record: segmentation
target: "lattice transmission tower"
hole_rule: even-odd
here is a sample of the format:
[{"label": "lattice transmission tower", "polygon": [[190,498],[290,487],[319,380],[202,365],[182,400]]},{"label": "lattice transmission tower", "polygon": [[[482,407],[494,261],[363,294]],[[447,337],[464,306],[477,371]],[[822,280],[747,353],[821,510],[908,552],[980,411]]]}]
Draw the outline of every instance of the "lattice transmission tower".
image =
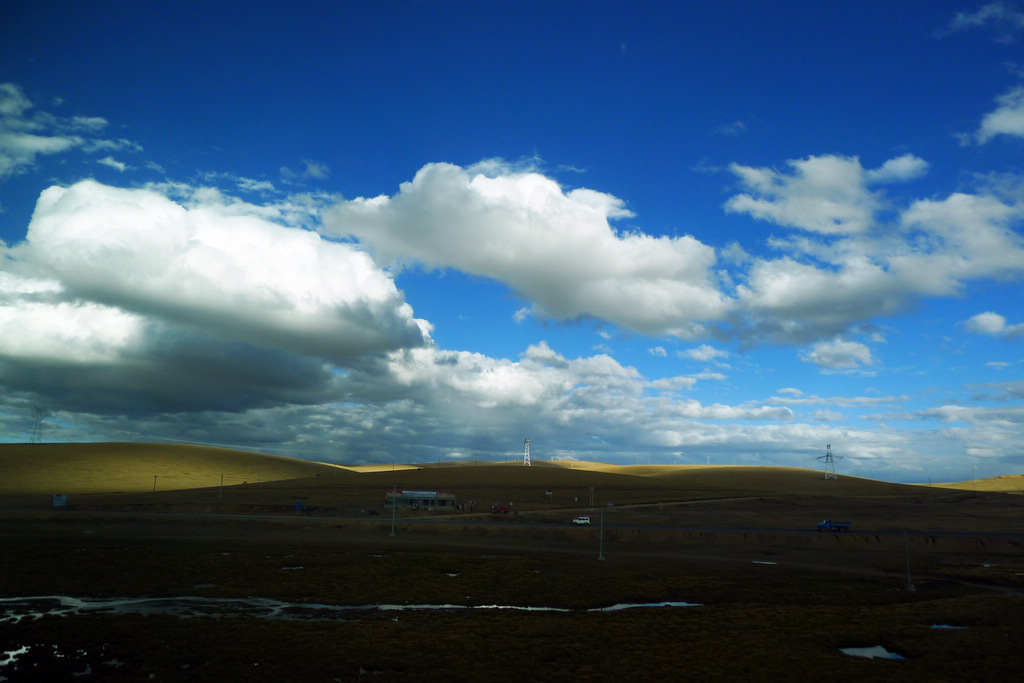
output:
[{"label": "lattice transmission tower", "polygon": [[528,467],[531,466],[530,449],[530,442],[529,438],[526,438],[524,444],[524,452],[523,465]]},{"label": "lattice transmission tower", "polygon": [[30,439],[30,443],[37,444],[42,443],[43,424],[46,418],[51,414],[49,410],[35,405],[32,410],[32,418],[33,422]]},{"label": "lattice transmission tower", "polygon": [[836,456],[831,451],[831,445],[827,444],[826,454],[822,456],[818,456],[818,460],[824,462],[825,472],[825,479],[838,479],[835,468],[835,461],[840,460],[845,456],[840,455]]}]

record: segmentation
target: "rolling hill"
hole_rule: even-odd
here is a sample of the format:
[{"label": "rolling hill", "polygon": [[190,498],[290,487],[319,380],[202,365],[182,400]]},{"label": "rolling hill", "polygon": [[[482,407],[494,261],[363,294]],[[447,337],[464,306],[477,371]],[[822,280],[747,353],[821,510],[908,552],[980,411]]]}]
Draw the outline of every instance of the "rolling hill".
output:
[{"label": "rolling hill", "polygon": [[[718,490],[755,495],[776,493],[819,495],[828,490],[858,495],[889,494],[905,486],[843,475],[836,481],[823,482],[821,472],[800,468],[680,465],[621,465],[567,460],[539,462],[529,469],[516,464],[481,462],[434,465],[364,465],[352,467],[230,449],[191,445],[146,443],[57,443],[49,444],[0,444],[0,495],[141,493],[300,480],[329,477],[332,485],[370,487],[382,490],[393,487],[478,491],[482,499],[492,498],[501,490],[574,490],[582,497],[590,487],[635,492],[678,489],[713,491]],[[1024,474],[968,482],[941,484],[934,488],[1011,492],[1024,491]]]},{"label": "rolling hill", "polygon": [[131,443],[55,443],[51,444],[0,444],[0,494],[107,493],[162,491],[210,487],[222,484],[230,485],[304,478],[341,471],[356,475],[335,465],[229,449],[176,444]]}]

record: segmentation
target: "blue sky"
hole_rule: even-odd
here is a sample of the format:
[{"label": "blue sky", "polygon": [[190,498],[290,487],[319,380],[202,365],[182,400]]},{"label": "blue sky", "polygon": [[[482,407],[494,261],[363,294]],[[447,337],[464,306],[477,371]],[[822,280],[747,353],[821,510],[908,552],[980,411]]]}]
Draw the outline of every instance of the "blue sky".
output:
[{"label": "blue sky", "polygon": [[28,441],[34,407],[46,408],[45,441],[152,440],[216,444],[313,459],[353,463],[519,459],[527,436],[535,459],[572,458],[623,463],[736,464],[817,467],[828,443],[842,459],[839,472],[896,481],[952,480],[1017,473],[1024,467],[1024,314],[1024,4],[1017,2],[851,3],[395,2],[304,7],[231,3],[17,3],[2,10],[0,38],[0,440]]}]

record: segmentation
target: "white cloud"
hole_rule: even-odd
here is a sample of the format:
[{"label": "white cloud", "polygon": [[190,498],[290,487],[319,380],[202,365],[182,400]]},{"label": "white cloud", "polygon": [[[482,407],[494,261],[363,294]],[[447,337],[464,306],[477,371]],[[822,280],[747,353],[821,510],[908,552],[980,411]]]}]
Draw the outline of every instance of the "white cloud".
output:
[{"label": "white cloud", "polygon": [[792,388],[778,390],[778,394],[788,394],[788,396],[773,396],[764,401],[768,405],[806,406],[811,405],[832,405],[844,408],[871,406],[885,406],[896,407],[909,399],[906,395],[871,396],[835,396],[825,397],[817,395],[804,395],[802,391]]},{"label": "white cloud", "polygon": [[980,29],[991,29],[994,33],[996,42],[1011,42],[1024,31],[1024,14],[1016,9],[1010,4],[1002,0],[998,0],[984,5],[976,11],[970,13],[958,12],[949,23],[945,30],[940,32],[940,36],[965,30]]},{"label": "white cloud", "polygon": [[111,151],[123,151],[133,153],[142,152],[142,147],[136,143],[125,139],[118,139],[114,140],[94,138],[83,138],[81,145],[82,150],[88,153],[95,153]]},{"label": "white cloud", "polygon": [[60,153],[82,144],[82,140],[76,137],[54,136],[46,136],[0,129],[0,178],[20,172],[34,163],[37,156]]},{"label": "white cloud", "polygon": [[303,167],[301,171],[297,171],[285,166],[280,167],[279,171],[283,182],[290,184],[297,181],[313,179],[314,180],[326,180],[330,174],[330,170],[327,164],[315,160],[303,159],[301,162]]},{"label": "white cloud", "polygon": [[94,132],[98,132],[107,126],[108,122],[103,117],[92,117],[76,116],[71,118],[71,125],[75,128]]},{"label": "white cloud", "polygon": [[1005,317],[993,312],[986,312],[973,316],[964,323],[964,327],[971,332],[1005,338],[1024,338],[1024,323],[1007,325]]},{"label": "white cloud", "polygon": [[336,359],[424,343],[427,323],[416,320],[391,279],[364,254],[347,245],[331,243],[308,231],[283,227],[240,212],[237,205],[227,206],[213,202],[186,208],[151,190],[124,190],[85,180],[68,188],[52,187],[41,193],[25,242],[10,251],[21,263],[60,283],[68,297],[178,324],[196,325],[223,338],[300,354]]},{"label": "white cloud", "polygon": [[515,313],[518,323],[528,314],[565,321],[593,317],[642,334],[690,339],[735,337],[747,343],[808,343],[843,335],[866,320],[901,313],[922,296],[956,296],[967,282],[982,278],[1015,278],[1023,274],[1024,250],[1014,228],[1022,209],[993,195],[956,193],[942,200],[920,200],[897,212],[898,223],[883,224],[875,214],[893,215],[892,207],[870,186],[912,180],[928,171],[928,162],[908,153],[866,170],[856,157],[822,156],[788,162],[793,173],[733,165],[732,170],[750,192],[731,197],[725,208],[801,230],[769,238],[768,245],[783,254],[776,258],[756,257],[734,245],[724,250],[730,269],[711,270],[720,262],[714,250],[691,237],[669,238],[614,230],[610,221],[631,216],[621,199],[586,188],[566,192],[554,181],[533,170],[491,160],[469,169],[442,163],[425,166],[393,196],[341,201],[324,212],[324,232],[341,237],[355,237],[372,248],[380,262],[397,267],[455,268],[504,282],[533,305]]},{"label": "white cloud", "polygon": [[[580,450],[561,451],[561,455],[597,457],[603,451],[618,458],[639,456],[650,446],[723,443],[753,428],[731,424],[725,429],[701,422],[791,421],[794,415],[788,407],[746,403],[740,405],[704,404],[692,399],[679,400],[673,392],[692,388],[699,378],[683,376],[649,380],[605,354],[568,359],[542,342],[527,349],[517,361],[494,359],[474,353],[446,351],[431,347],[394,352],[383,362],[351,372],[345,381],[345,390],[385,407],[372,422],[372,433],[366,436],[379,444],[393,437],[385,425],[394,423],[383,415],[401,413],[416,421],[419,439],[449,443],[463,438],[485,444],[504,438],[507,445],[510,435],[527,433],[540,449],[548,437]],[[449,431],[423,437],[433,429]],[[394,446],[407,451],[408,443]]]},{"label": "white cloud", "polygon": [[[19,363],[67,366],[103,365],[124,360],[124,356],[140,341],[142,322],[140,317],[117,309],[90,303],[24,301],[12,304],[0,304],[0,330],[11,331],[17,330],[17,334],[6,333],[0,336],[0,358],[17,359]],[[4,290],[0,285],[0,295],[7,294]]]},{"label": "white cloud", "polygon": [[387,366],[392,383],[407,388],[405,395],[414,395],[429,403],[446,402],[456,405],[467,402],[485,408],[525,406],[542,407],[555,410],[568,394],[615,390],[631,393],[638,391],[639,375],[635,369],[622,366],[608,356],[603,355],[567,360],[542,342],[527,348],[519,361],[491,358],[481,354],[461,351],[445,351],[432,346],[392,353]]},{"label": "white cloud", "polygon": [[[987,278],[1012,279],[1024,276],[1024,243],[1016,229],[1024,212],[1015,192],[1005,192],[1005,201],[992,194],[955,193],[942,200],[918,200],[898,212],[896,225],[883,224],[872,212],[884,204],[880,198],[866,190],[868,184],[912,179],[927,169],[926,162],[906,154],[865,173],[856,159],[827,157],[789,163],[797,170],[789,176],[766,169],[733,166],[745,185],[757,193],[736,195],[726,203],[727,210],[750,212],[751,216],[801,228],[812,233],[771,237],[768,244],[784,254],[778,258],[750,257],[747,271],[734,273],[738,334],[755,341],[769,339],[787,343],[809,342],[847,333],[854,326],[874,317],[897,314],[921,297],[958,295],[967,282]],[[811,168],[832,169],[820,178],[811,173]],[[1006,178],[1000,185],[1013,185]]]},{"label": "white cloud", "polygon": [[109,156],[99,160],[97,163],[107,166],[116,170],[120,172],[123,172],[128,169],[127,164],[116,160]]},{"label": "white cloud", "polygon": [[833,155],[811,156],[805,159],[787,161],[792,173],[787,174],[773,169],[749,167],[734,163],[729,168],[747,192],[733,196],[725,204],[725,211],[748,214],[756,218],[824,235],[854,235],[867,232],[874,226],[874,215],[882,205],[881,198],[867,189],[868,184],[879,184],[908,181],[925,175],[930,165],[910,153],[886,161],[877,169],[864,169],[858,158]]},{"label": "white cloud", "polygon": [[802,355],[803,360],[810,362],[825,370],[840,371],[857,369],[873,365],[874,361],[869,348],[861,343],[837,339],[829,342],[822,342],[814,345],[811,350]]},{"label": "white cloud", "polygon": [[867,231],[873,222],[873,215],[879,204],[878,199],[866,189],[865,171],[857,158],[825,155],[787,162],[793,173],[787,174],[767,168],[757,168],[731,164],[730,169],[747,192],[733,197],[726,202],[725,209],[730,212],[748,214],[756,218],[817,233],[829,235],[857,234]]},{"label": "white cloud", "polygon": [[737,287],[737,297],[747,315],[748,334],[755,339],[770,339],[785,343],[804,342],[844,333],[853,325],[875,316],[896,314],[910,298],[905,285],[888,273],[883,264],[876,263],[865,254],[850,253],[844,257],[848,260],[835,267],[809,264],[788,257],[772,260],[756,260],[749,271],[746,283]]},{"label": "white cloud", "polygon": [[741,120],[737,120],[730,123],[724,124],[717,127],[714,132],[717,134],[732,137],[739,136],[747,132],[747,125]]},{"label": "white cloud", "polygon": [[[978,385],[972,385],[968,388],[975,389],[982,389],[986,391],[973,394],[974,399],[981,401],[992,400],[1003,402],[1024,399],[1024,380],[1017,380],[1016,381],[989,383],[985,383]],[[1010,364],[1002,364],[1003,368]]]},{"label": "white cloud", "polygon": [[684,400],[675,402],[670,406],[663,409],[665,414],[693,420],[761,420],[788,421],[793,419],[793,414],[790,408],[755,405],[729,405],[717,404],[705,405],[695,400]]},{"label": "white cloud", "polygon": [[37,157],[56,154],[79,148],[91,153],[103,149],[137,149],[137,145],[125,140],[111,141],[94,137],[108,124],[104,118],[79,116],[64,118],[45,112],[32,112],[34,106],[17,85],[12,83],[0,83],[0,181],[8,176],[20,173],[35,165]]},{"label": "white cloud", "polygon": [[955,193],[943,200],[918,200],[901,215],[902,226],[907,235],[904,243],[896,246],[896,252],[889,257],[890,270],[914,292],[933,295],[948,295],[957,293],[965,281],[982,278],[1017,278],[1024,274],[1024,239],[1011,227],[1021,221],[1023,208],[1007,204],[992,196]]},{"label": "white cloud", "polygon": [[[476,452],[521,453],[522,434],[529,433],[535,458],[551,456],[645,462],[653,456],[659,462],[703,463],[706,454],[717,462],[735,462],[741,457],[744,464],[805,464],[798,453],[817,452],[823,437],[820,426],[797,422],[788,407],[746,403],[738,405],[706,404],[693,400],[680,401],[669,392],[689,387],[692,378],[677,378],[648,382],[638,377],[617,389],[607,390],[598,378],[578,375],[574,361],[566,361],[570,366],[557,366],[572,388],[561,394],[555,386],[549,396],[532,405],[512,404],[488,409],[471,402],[461,402],[442,385],[422,392],[434,398],[425,412],[418,398],[412,403],[401,401],[352,410],[372,412],[374,418],[355,439],[357,443],[375,444],[380,448],[409,452],[408,435],[399,429],[402,419],[418,421],[417,443],[411,447],[418,452],[440,451],[454,442],[474,444]],[[843,428],[844,452],[886,460],[894,453],[907,450],[899,436],[864,432]],[[442,406],[445,410],[443,421],[426,419]],[[478,427],[483,420],[495,428],[488,434]],[[640,390],[645,387],[663,392],[645,397]],[[549,444],[558,442],[557,452]]]},{"label": "white cloud", "polygon": [[67,295],[60,282],[0,273],[0,381],[8,398],[6,410],[23,394],[54,409],[69,411],[68,421],[89,421],[91,416],[111,414],[134,418],[141,415],[167,413],[192,414],[200,422],[206,410],[235,411],[259,406],[314,403],[337,397],[335,373],[320,360],[304,358],[276,350],[260,349],[240,341],[212,336],[193,324],[174,325],[156,318]]},{"label": "white cloud", "polygon": [[998,135],[1006,135],[1014,137],[1024,137],[1024,86],[1017,86],[996,98],[997,108],[984,116],[980,125],[975,134],[975,138],[979,144],[985,144]]},{"label": "white cloud", "polygon": [[311,160],[303,160],[303,164],[305,168],[303,172],[303,178],[311,178],[319,180],[323,180],[329,178],[329,167],[324,163]]},{"label": "white cloud", "polygon": [[286,404],[305,405],[343,400],[345,366],[369,363],[389,351],[429,344],[429,323],[415,318],[389,275],[377,268],[368,255],[348,245],[332,243],[313,232],[270,222],[263,213],[280,218],[283,212],[233,201],[214,191],[177,186],[173,189],[190,198],[185,206],[152,189],[118,189],[87,180],[67,187],[52,187],[41,193],[25,241],[8,248],[0,242],[0,382],[11,397],[27,391],[44,403],[82,415],[190,413],[199,424],[205,411],[235,411]]},{"label": "white cloud", "polygon": [[924,176],[928,171],[930,165],[926,161],[911,154],[905,154],[901,156],[887,161],[877,169],[870,170],[865,173],[865,180],[870,183],[885,183],[909,181]]},{"label": "white cloud", "polygon": [[632,215],[618,198],[586,188],[565,192],[556,182],[536,172],[516,170],[494,161],[469,169],[447,164],[426,165],[392,197],[363,198],[342,202],[324,214],[324,231],[340,237],[354,236],[372,247],[381,263],[423,265],[428,268],[454,267],[466,272],[503,281],[532,303],[535,315],[561,320],[595,317],[640,333],[690,338],[701,334],[704,322],[722,320],[732,303],[717,289],[711,269],[715,263],[715,251],[692,237],[655,237],[635,232],[621,233],[612,228],[610,220]]},{"label": "white cloud", "polygon": [[0,116],[7,117],[14,119],[20,118],[25,111],[32,108],[32,103],[24,95],[18,86],[12,83],[0,83]]},{"label": "white cloud", "polygon": [[944,422],[963,422],[974,425],[993,425],[1005,428],[1019,427],[1024,425],[1024,405],[1019,405],[999,407],[946,405],[919,411],[916,415],[920,418],[931,418],[938,419]]},{"label": "white cloud", "polygon": [[680,352],[680,356],[685,356],[699,362],[704,362],[713,361],[720,358],[726,358],[730,355],[728,352],[705,344],[695,348],[685,350]]},{"label": "white cloud", "polygon": [[650,382],[649,387],[660,391],[676,391],[684,389],[687,390],[691,389],[696,385],[699,378],[692,376],[676,376],[659,379]]},{"label": "white cloud", "polygon": [[285,226],[311,229],[319,225],[321,212],[324,206],[335,200],[334,195],[315,193],[295,193],[282,198],[276,191],[272,183],[251,179],[230,174],[210,174],[204,178],[210,183],[226,182],[234,189],[257,195],[261,203],[254,203],[226,193],[212,185],[194,186],[189,184],[169,182],[148,184],[146,188],[163,195],[187,208],[216,207],[217,211],[226,215],[245,216],[258,218]]},{"label": "white cloud", "polygon": [[272,193],[275,189],[272,182],[264,180],[257,180],[243,177],[239,177],[236,181],[239,189],[244,192],[265,193]]}]

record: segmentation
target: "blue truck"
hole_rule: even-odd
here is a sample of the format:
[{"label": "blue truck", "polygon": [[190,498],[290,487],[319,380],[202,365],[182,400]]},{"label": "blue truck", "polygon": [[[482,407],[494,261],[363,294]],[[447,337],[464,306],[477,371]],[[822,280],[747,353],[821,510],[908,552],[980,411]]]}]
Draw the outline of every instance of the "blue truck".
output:
[{"label": "blue truck", "polygon": [[819,532],[831,531],[840,532],[849,531],[851,527],[850,522],[835,522],[829,519],[826,519],[816,525]]}]

